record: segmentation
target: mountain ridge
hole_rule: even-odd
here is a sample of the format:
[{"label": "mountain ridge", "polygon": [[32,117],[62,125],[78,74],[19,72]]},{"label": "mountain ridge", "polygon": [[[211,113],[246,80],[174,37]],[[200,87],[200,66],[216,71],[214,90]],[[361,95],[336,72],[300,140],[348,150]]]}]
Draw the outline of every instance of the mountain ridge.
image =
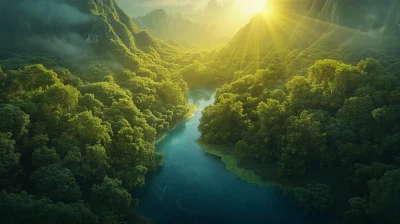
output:
[{"label": "mountain ridge", "polygon": [[[268,1],[271,12],[267,14],[262,12],[254,16],[250,22],[239,31],[221,51],[219,58],[225,58],[224,62],[235,69],[254,70],[258,68],[264,68],[268,65],[268,61],[279,59],[284,64],[288,65],[287,70],[291,73],[303,70],[317,60],[326,57],[342,60],[349,63],[356,63],[372,51],[377,51],[372,54],[379,54],[381,58],[384,53],[388,51],[396,54],[393,50],[400,47],[396,40],[400,32],[400,2],[393,0],[385,0],[379,4],[374,1],[367,1],[371,4],[362,5],[363,1],[348,1],[334,0],[330,1],[312,0],[295,1],[291,0]],[[306,67],[302,64],[295,65],[301,57],[309,61]],[[355,8],[356,12],[348,12],[348,8]],[[390,11],[389,16],[382,12]],[[362,7],[354,6],[361,3]],[[366,10],[370,14],[365,14]],[[258,61],[253,60],[255,57]]]},{"label": "mountain ridge", "polygon": [[134,17],[133,20],[140,28],[144,30],[148,30],[151,34],[158,38],[165,40],[172,40],[177,41],[185,45],[185,43],[191,43],[199,45],[219,44],[223,44],[228,41],[229,37],[224,36],[219,30],[218,25],[212,24],[202,24],[194,22],[181,14],[183,13],[177,13],[169,14],[163,9],[156,9],[149,13],[144,16]]},{"label": "mountain ridge", "polygon": [[[135,60],[146,59],[145,54],[153,55],[153,57],[158,57],[166,52],[166,49],[171,48],[167,44],[161,43],[139,29],[124,11],[118,7],[117,3],[113,0],[88,0],[87,3],[81,1],[69,0],[41,0],[37,1],[25,0],[17,0],[3,3],[0,12],[4,18],[0,23],[0,29],[6,30],[5,34],[0,37],[1,42],[0,47],[3,50],[38,53],[43,52],[51,52],[58,55],[70,57],[73,56],[78,58],[84,56],[91,57],[110,54],[120,58],[119,59],[124,66],[131,69],[136,69],[130,64],[135,64]],[[115,55],[115,49],[118,49],[123,53]],[[8,43],[19,43],[13,45]]]}]

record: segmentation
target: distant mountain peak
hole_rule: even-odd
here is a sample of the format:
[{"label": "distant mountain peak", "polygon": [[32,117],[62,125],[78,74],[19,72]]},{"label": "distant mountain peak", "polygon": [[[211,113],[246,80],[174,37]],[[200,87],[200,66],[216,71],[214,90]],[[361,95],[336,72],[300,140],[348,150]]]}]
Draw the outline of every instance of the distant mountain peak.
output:
[{"label": "distant mountain peak", "polygon": [[228,40],[223,35],[219,33],[216,25],[210,24],[200,24],[196,23],[191,20],[186,18],[179,12],[177,13],[169,14],[163,9],[156,9],[144,16],[134,17],[133,20],[142,29],[148,31],[156,37],[161,39],[168,40],[174,40],[183,43],[191,42],[197,44],[209,44],[215,42],[222,42]]},{"label": "distant mountain peak", "polygon": [[0,30],[2,30],[0,37],[0,50],[9,50],[15,52],[49,53],[64,57],[91,57],[114,54],[119,54],[113,58],[124,57],[117,59],[131,69],[135,69],[137,56],[144,52],[148,53],[160,50],[160,44],[150,35],[142,32],[139,28],[132,20],[118,5],[115,0],[15,0],[11,1],[2,2],[0,9],[1,20],[0,21]]}]

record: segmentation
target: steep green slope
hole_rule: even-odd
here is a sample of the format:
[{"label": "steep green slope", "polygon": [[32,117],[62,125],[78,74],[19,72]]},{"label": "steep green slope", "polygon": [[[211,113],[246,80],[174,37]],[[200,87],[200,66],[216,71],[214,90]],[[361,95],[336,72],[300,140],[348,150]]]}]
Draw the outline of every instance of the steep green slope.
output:
[{"label": "steep green slope", "polygon": [[251,169],[266,181],[275,181],[285,186],[308,213],[328,212],[334,215],[338,223],[397,223],[400,215],[396,210],[399,201],[398,192],[399,188],[400,152],[398,148],[400,115],[399,86],[400,47],[397,40],[400,36],[398,23],[399,1],[321,1],[315,0],[289,1],[270,1],[272,11],[260,13],[233,38],[230,44],[214,55],[214,62],[199,61],[183,69],[182,75],[192,78],[207,77],[210,82],[226,84],[217,90],[215,104],[206,108],[203,112],[199,128],[203,142],[222,145],[235,145],[230,153],[236,156],[240,168]]},{"label": "steep green slope", "polygon": [[113,0],[18,0],[0,2],[0,179],[0,208],[4,213],[1,223],[141,223],[146,221],[136,215],[134,209],[138,202],[127,191],[144,184],[146,174],[162,165],[163,155],[156,152],[154,144],[158,135],[169,129],[187,115],[188,109],[184,95],[188,85],[173,71],[186,63],[188,53],[155,39],[149,34],[140,30]]},{"label": "steep green slope", "polygon": [[3,32],[0,38],[0,50],[7,51],[33,53],[47,53],[61,57],[68,60],[77,59],[82,60],[101,59],[118,61],[124,67],[136,71],[142,66],[149,64],[158,64],[164,67],[172,66],[162,60],[172,52],[177,53],[170,46],[163,42],[158,41],[138,28],[132,21],[118,6],[113,0],[74,1],[70,0],[59,1],[47,0],[34,1],[26,0],[18,0],[16,1],[8,1],[1,6],[0,10],[2,17],[0,27]]},{"label": "steep green slope", "polygon": [[[310,1],[270,1],[271,14],[261,13],[253,18],[251,22],[240,31],[226,48],[222,50],[220,57],[229,59],[228,63],[236,69],[253,70],[266,67],[269,61],[277,55],[282,63],[286,66],[289,74],[311,65],[315,60],[327,58],[338,59],[348,62],[355,63],[366,55],[390,53],[384,51],[399,47],[396,38],[400,32],[399,20],[394,17],[400,12],[400,4],[396,1],[385,1],[377,3],[376,1],[328,1]],[[307,64],[297,62],[308,60]],[[381,48],[380,52],[376,51]]]},{"label": "steep green slope", "polygon": [[377,59],[391,71],[397,72],[399,65],[397,59],[399,57],[398,50],[400,46],[397,40],[400,33],[400,6],[398,1],[386,0],[378,2],[374,1],[350,1],[334,0],[330,1],[310,0],[299,1],[289,0],[269,1],[265,11],[258,14],[245,26],[237,33],[230,43],[217,53],[210,55],[204,58],[213,57],[213,61],[200,59],[200,63],[205,65],[206,69],[195,71],[188,75],[182,73],[187,80],[208,76],[205,80],[218,84],[231,81],[236,77],[235,72],[242,70],[243,75],[253,73],[258,69],[266,68],[271,62],[280,64],[289,75],[306,75],[308,67],[318,60],[327,58],[339,60],[349,63],[356,63],[365,57],[373,57]]}]

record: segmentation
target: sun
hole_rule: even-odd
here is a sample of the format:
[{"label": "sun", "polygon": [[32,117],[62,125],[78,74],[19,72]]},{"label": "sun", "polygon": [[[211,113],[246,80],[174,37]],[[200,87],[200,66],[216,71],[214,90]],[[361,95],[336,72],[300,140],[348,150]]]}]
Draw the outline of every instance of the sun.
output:
[{"label": "sun", "polygon": [[267,0],[237,0],[237,5],[238,7],[244,14],[249,15],[255,14],[261,11],[265,8],[267,4]]}]

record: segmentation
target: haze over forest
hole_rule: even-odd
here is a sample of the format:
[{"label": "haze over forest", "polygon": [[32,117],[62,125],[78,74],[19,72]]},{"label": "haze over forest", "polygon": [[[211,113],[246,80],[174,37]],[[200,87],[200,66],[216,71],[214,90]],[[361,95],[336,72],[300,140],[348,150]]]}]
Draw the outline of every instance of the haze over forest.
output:
[{"label": "haze over forest", "polygon": [[0,5],[0,197],[0,223],[77,223],[115,224],[134,223],[330,223],[400,224],[400,0],[165,0],[1,0]]}]

